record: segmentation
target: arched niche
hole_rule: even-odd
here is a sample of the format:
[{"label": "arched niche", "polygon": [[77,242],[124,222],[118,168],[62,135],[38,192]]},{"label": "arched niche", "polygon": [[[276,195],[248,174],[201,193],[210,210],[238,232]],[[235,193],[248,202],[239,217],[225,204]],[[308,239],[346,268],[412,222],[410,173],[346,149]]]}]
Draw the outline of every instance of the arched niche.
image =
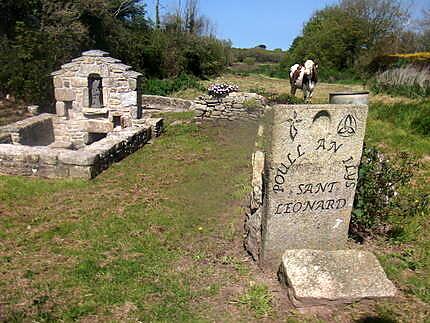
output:
[{"label": "arched niche", "polygon": [[88,83],[89,103],[89,107],[92,108],[102,108],[103,106],[103,90],[102,79],[100,75],[98,74],[90,74],[88,77]]}]

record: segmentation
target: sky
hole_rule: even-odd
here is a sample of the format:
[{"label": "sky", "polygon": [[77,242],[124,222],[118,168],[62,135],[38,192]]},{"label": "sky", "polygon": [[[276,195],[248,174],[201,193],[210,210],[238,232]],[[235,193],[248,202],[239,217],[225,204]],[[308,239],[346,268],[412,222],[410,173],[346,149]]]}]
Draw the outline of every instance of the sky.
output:
[{"label": "sky", "polygon": [[[217,37],[222,39],[231,40],[234,47],[245,48],[254,47],[261,44],[265,44],[268,48],[273,49],[277,48],[288,49],[295,37],[300,35],[303,25],[312,15],[316,10],[321,9],[328,5],[337,3],[339,0],[199,0],[199,6],[200,12],[209,18],[215,26],[215,30]],[[410,10],[413,17],[418,18],[424,8],[430,9],[430,0],[404,0],[405,5],[410,6]],[[171,11],[176,7],[181,0],[159,0],[162,6],[161,14]],[[148,13],[150,17],[154,17],[155,0],[146,0]],[[181,1],[185,4],[185,0]]]}]

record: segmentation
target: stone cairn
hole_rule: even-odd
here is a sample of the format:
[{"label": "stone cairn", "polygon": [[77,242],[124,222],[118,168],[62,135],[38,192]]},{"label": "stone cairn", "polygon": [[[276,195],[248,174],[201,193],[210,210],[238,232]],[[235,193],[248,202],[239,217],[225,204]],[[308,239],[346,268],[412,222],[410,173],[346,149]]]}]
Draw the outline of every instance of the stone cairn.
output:
[{"label": "stone cairn", "polygon": [[298,307],[318,305],[340,302],[352,302],[366,298],[394,297],[396,290],[394,285],[389,281],[375,256],[369,252],[357,250],[345,250],[348,237],[348,230],[357,182],[367,115],[367,105],[298,105],[290,106],[280,105],[274,107],[272,126],[269,134],[271,142],[266,155],[260,150],[253,155],[253,172],[251,202],[245,226],[246,232],[245,247],[258,263],[262,269],[277,274],[281,282],[286,288],[291,301]]}]

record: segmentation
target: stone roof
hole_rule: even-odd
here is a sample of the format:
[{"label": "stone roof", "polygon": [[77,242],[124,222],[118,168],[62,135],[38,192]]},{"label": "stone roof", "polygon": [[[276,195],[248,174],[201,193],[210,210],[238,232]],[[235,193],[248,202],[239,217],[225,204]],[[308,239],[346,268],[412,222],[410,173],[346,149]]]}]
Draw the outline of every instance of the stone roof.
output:
[{"label": "stone roof", "polygon": [[82,53],[82,56],[99,57],[104,57],[109,56],[109,53],[101,50],[90,50]]},{"label": "stone roof", "polygon": [[82,56],[72,59],[71,62],[61,65],[61,69],[53,72],[49,75],[54,76],[60,75],[66,72],[66,70],[70,71],[74,71],[79,69],[80,64],[84,62],[89,59],[94,59],[98,62],[102,64],[106,64],[110,65],[113,70],[126,72],[129,77],[136,78],[143,74],[131,70],[132,67],[128,65],[122,63],[121,60],[110,57],[108,52],[100,50],[90,50],[82,53]]}]

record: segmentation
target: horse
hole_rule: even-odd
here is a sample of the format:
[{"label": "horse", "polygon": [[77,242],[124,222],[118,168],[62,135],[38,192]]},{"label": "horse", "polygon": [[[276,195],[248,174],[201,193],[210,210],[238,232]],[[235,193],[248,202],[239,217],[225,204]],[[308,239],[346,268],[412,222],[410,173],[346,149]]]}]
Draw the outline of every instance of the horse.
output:
[{"label": "horse", "polygon": [[290,75],[291,93],[294,97],[297,89],[302,89],[304,95],[304,99],[306,103],[311,103],[313,92],[318,81],[318,74],[317,76],[318,69],[318,65],[311,60],[307,60],[304,65],[298,64],[293,65],[290,69]]}]

